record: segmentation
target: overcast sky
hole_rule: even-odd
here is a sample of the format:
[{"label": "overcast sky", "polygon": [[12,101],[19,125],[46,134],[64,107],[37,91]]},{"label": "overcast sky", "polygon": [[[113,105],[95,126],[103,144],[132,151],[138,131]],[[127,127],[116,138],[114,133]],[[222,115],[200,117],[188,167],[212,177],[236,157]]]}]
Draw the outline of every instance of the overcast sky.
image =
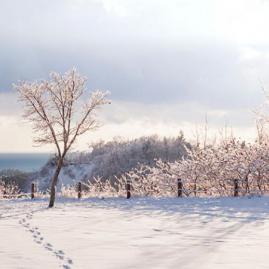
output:
[{"label": "overcast sky", "polygon": [[269,1],[261,0],[168,0],[60,0],[56,1],[34,0],[0,0],[0,148],[0,152],[44,151],[49,148],[36,149],[32,147],[32,135],[29,125],[21,121],[21,110],[18,105],[16,95],[12,90],[12,83],[22,80],[33,80],[47,78],[50,71],[64,72],[73,67],[88,77],[88,88],[110,90],[112,105],[105,109],[102,115],[104,126],[98,132],[83,138],[77,147],[84,150],[90,141],[101,138],[107,140],[117,136],[134,137],[156,133],[169,136],[178,134],[182,129],[189,138],[195,130],[195,126],[203,124],[206,113],[210,129],[215,132],[225,125],[232,126],[235,133],[246,138],[253,136],[255,127],[253,110],[264,101],[261,86],[269,87]]}]

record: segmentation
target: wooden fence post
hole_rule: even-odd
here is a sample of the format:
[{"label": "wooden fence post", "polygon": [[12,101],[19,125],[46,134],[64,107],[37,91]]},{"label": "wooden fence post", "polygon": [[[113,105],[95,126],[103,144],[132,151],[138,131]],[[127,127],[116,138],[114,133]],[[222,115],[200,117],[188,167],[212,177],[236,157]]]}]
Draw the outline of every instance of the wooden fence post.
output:
[{"label": "wooden fence post", "polygon": [[35,195],[35,185],[33,182],[31,185],[31,199],[34,199]]},{"label": "wooden fence post", "polygon": [[80,199],[82,195],[81,196],[82,190],[82,186],[81,182],[78,182],[78,199]]},{"label": "wooden fence post", "polygon": [[182,197],[183,191],[183,186],[182,181],[179,177],[177,180],[177,185],[178,197]]},{"label": "wooden fence post", "polygon": [[239,188],[238,179],[234,179],[234,197],[237,197],[239,194]]},{"label": "wooden fence post", "polygon": [[126,188],[127,194],[127,199],[130,199],[131,197],[131,184],[130,180],[127,180]]}]

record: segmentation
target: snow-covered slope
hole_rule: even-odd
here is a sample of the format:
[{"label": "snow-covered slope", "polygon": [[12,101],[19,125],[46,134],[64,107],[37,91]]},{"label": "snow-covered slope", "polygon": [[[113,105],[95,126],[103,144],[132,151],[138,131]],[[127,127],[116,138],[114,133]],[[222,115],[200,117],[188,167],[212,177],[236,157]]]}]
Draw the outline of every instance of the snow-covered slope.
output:
[{"label": "snow-covered slope", "polygon": [[[82,180],[87,180],[90,178],[94,165],[92,164],[68,164],[63,167],[60,173],[58,180],[58,186],[67,185],[73,185]],[[38,185],[38,189],[41,190],[45,190],[48,188],[50,180],[51,180],[55,171],[55,167],[50,165],[46,165],[41,172],[33,174],[32,178]]]},{"label": "snow-covered slope", "polygon": [[54,209],[46,209],[47,201],[42,200],[34,201],[0,201],[0,255],[1,267],[6,269],[13,268],[29,269],[34,268],[96,268],[100,269],[139,268],[165,269],[170,268],[238,269],[269,268],[269,263],[267,255],[269,247],[269,197],[257,197],[249,199],[245,197],[237,199],[232,198],[212,199],[196,198],[178,199],[174,198],[168,199],[135,199],[127,200],[118,198],[112,199],[60,200]]}]

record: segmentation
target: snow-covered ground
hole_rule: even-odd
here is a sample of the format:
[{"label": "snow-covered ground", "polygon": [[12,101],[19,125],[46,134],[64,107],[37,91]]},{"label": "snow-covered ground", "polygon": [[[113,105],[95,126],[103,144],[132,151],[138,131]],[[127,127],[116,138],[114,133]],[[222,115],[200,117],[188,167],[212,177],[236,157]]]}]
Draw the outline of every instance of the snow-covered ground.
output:
[{"label": "snow-covered ground", "polygon": [[170,199],[136,198],[129,200],[117,198],[110,199],[64,200],[57,201],[56,207],[52,209],[46,209],[47,201],[43,200],[31,201],[0,201],[0,268],[18,268],[22,269],[41,268],[94,268],[98,269],[143,268],[151,269],[182,268],[226,269],[241,268],[269,268],[269,197],[254,197],[246,198],[230,198],[212,199],[198,198]]}]

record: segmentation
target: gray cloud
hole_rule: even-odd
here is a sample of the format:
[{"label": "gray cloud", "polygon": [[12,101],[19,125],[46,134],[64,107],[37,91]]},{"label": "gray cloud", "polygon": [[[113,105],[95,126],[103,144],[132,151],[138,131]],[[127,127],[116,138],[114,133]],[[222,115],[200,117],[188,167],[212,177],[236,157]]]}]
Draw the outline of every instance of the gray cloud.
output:
[{"label": "gray cloud", "polygon": [[[1,51],[0,58],[0,92],[11,92],[11,84],[20,80],[33,80],[47,77],[50,70],[63,72],[74,66],[89,78],[89,88],[98,88],[110,90],[112,100],[153,105],[198,104],[208,110],[214,109],[237,110],[254,108],[262,101],[259,80],[265,78],[269,65],[267,58],[262,58],[247,60],[242,57],[242,46],[220,38],[220,33],[214,29],[214,14],[211,9],[214,5],[208,0],[202,5],[194,1],[171,1],[169,6],[165,1],[99,1],[76,1],[62,0],[53,2],[42,0],[37,2],[32,0],[21,1],[15,0],[1,1],[0,18]],[[253,49],[263,53],[267,49],[257,46]]]},{"label": "gray cloud", "polygon": [[[181,103],[191,101],[198,102],[208,106],[223,108],[240,107],[251,107],[257,105],[261,99],[259,79],[265,73],[257,69],[250,77],[248,72],[254,68],[240,61],[240,54],[239,49],[222,46],[201,46],[173,45],[165,47],[158,45],[129,44],[125,46],[121,45],[115,46],[106,45],[75,51],[70,48],[64,47],[60,50],[41,48],[28,50],[25,46],[25,50],[10,47],[5,49],[5,53],[1,56],[0,79],[1,90],[7,91],[11,89],[11,84],[19,80],[32,80],[46,77],[51,70],[63,72],[75,65],[89,79],[89,87],[107,89],[111,91],[113,99],[146,103]],[[263,64],[264,69],[269,64]]]}]

